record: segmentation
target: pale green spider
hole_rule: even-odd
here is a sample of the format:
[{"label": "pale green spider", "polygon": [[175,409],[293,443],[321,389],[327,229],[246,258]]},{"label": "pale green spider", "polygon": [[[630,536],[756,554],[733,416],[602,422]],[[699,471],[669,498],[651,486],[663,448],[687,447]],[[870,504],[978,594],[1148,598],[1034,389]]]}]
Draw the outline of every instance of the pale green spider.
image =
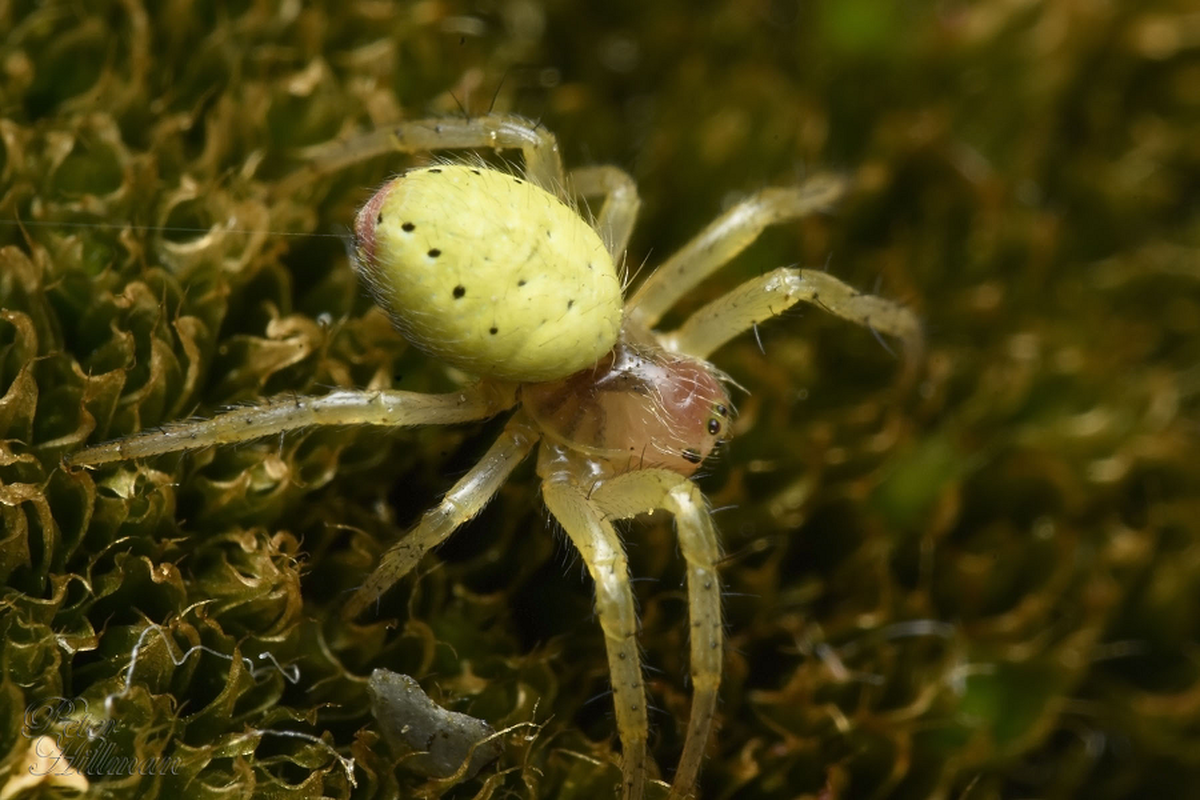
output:
[{"label": "pale green spider", "polygon": [[[735,205],[655,270],[623,305],[618,270],[640,205],[634,180],[613,166],[564,171],[554,136],[522,118],[494,115],[471,119],[413,121],[326,148],[302,177],[306,180],[383,153],[462,149],[522,150],[525,173],[520,177],[479,165],[443,164],[411,170],[384,185],[360,210],[355,225],[356,267],[403,334],[420,350],[479,377],[476,383],[450,394],[340,390],[321,397],[285,397],[223,413],[210,420],[180,422],[80,451],[67,459],[71,465],[87,465],[248,440],[311,426],[364,424],[394,427],[461,423],[515,409],[500,437],[477,464],[392,548],[347,605],[347,614],[358,615],[486,503],[540,440],[538,464],[544,502],[580,554],[594,580],[597,613],[606,642],[622,756],[623,797],[638,800],[646,783],[647,702],[637,643],[638,623],[624,549],[612,523],[661,508],[674,515],[687,568],[693,703],[684,746],[669,796],[679,799],[692,793],[713,722],[723,657],[718,538],[703,496],[689,476],[729,433],[731,404],[709,355],[733,337],[803,301],[903,341],[910,360],[921,351],[921,331],[915,315],[890,301],[860,293],[824,272],[783,267],[749,281],[693,313],[676,331],[658,332],[653,327],[680,298],[749,245],[765,227],[826,208],[844,192],[842,180],[817,177],[796,188],[766,189]],[[604,197],[591,224],[575,210],[575,197]]]}]

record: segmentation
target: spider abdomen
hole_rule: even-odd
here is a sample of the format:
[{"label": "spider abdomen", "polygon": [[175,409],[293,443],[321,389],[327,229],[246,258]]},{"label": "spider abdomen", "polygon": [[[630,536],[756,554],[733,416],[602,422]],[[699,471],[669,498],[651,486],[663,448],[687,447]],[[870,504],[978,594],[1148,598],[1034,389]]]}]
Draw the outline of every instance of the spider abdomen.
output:
[{"label": "spider abdomen", "polygon": [[703,362],[649,346],[636,346],[621,342],[597,364],[557,382],[522,386],[521,403],[550,439],[590,458],[603,461],[611,473],[651,467],[667,468],[685,476],[692,474],[709,454],[730,435],[731,403],[723,386]]},{"label": "spider abdomen", "polygon": [[519,177],[480,166],[446,164],[412,170],[382,186],[358,214],[355,225],[356,264],[378,301],[407,339],[423,351],[470,373],[518,382],[556,380],[593,364],[615,345],[622,318],[622,288],[612,260],[599,236],[574,209],[543,189]]}]

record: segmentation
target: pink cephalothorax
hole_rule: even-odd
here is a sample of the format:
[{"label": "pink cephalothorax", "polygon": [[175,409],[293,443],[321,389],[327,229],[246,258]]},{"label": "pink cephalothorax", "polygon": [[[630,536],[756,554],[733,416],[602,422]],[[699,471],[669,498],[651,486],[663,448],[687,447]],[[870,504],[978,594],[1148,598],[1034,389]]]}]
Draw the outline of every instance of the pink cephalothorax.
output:
[{"label": "pink cephalothorax", "polygon": [[685,476],[691,476],[712,451],[730,436],[731,404],[727,393],[706,363],[652,346],[638,347],[622,340],[594,366],[556,382],[524,385],[521,390],[521,403],[546,438],[595,461],[600,474],[609,475],[654,467],[664,468]]}]

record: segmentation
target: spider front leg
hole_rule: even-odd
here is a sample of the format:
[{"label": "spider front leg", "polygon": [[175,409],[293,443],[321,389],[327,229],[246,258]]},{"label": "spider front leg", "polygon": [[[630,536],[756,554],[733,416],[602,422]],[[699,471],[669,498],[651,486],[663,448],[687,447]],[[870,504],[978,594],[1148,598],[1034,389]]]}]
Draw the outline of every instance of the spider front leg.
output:
[{"label": "spider front leg", "polygon": [[239,443],[312,426],[347,425],[373,425],[387,427],[454,424],[488,418],[515,404],[514,389],[506,384],[482,382],[462,390],[444,394],[426,394],[403,391],[338,390],[320,397],[281,396],[262,403],[234,409],[210,418],[169,423],[162,427],[90,447],[69,455],[65,459],[68,466],[91,466],[116,461],[225,444]]},{"label": "spider front leg", "polygon": [[477,515],[508,478],[512,471],[527,455],[539,437],[539,433],[523,414],[519,413],[509,421],[501,435],[482,458],[453,486],[438,505],[425,513],[416,527],[385,553],[378,566],[351,598],[343,610],[344,618],[351,619],[357,616],[401,578],[413,569],[426,553],[446,539],[460,526]]},{"label": "spider front leg", "polygon": [[687,581],[690,627],[690,666],[693,689],[692,707],[684,747],[669,794],[670,800],[686,797],[692,793],[713,724],[723,663],[723,633],[719,577],[716,571],[720,548],[715,526],[699,488],[688,479],[668,470],[648,469],[624,474],[605,482],[592,493],[591,500],[612,517],[624,519],[659,507],[675,516],[680,548],[688,566]]},{"label": "spider front leg", "polygon": [[666,311],[698,284],[749,246],[767,226],[793,220],[830,207],[846,192],[846,181],[835,176],[821,175],[810,179],[799,187],[766,189],[740,202],[711,223],[649,276],[626,305],[627,316],[651,330]]},{"label": "spider front leg", "polygon": [[[392,152],[409,153],[456,149],[472,150],[489,149],[497,151],[515,149],[522,151],[526,175],[531,181],[552,193],[562,196],[566,183],[557,141],[551,133],[536,123],[518,116],[497,114],[471,118],[453,118],[418,120],[389,125],[349,139],[317,146],[308,152],[308,168],[297,173],[297,180],[303,182],[335,173],[351,165]],[[294,182],[284,181],[284,192],[295,190]]]},{"label": "spider front leg", "polygon": [[625,553],[621,542],[611,524],[581,490],[566,478],[552,474],[546,478],[542,490],[545,504],[580,554],[594,582],[596,611],[604,635],[611,679],[618,732],[622,747],[623,797],[627,800],[641,800],[646,779],[646,743],[648,726],[645,689],[642,676],[637,638],[638,624]]},{"label": "spider front leg", "polygon": [[690,316],[678,330],[660,335],[664,345],[680,352],[704,359],[735,336],[772,317],[777,316],[798,302],[810,303],[844,319],[898,339],[903,343],[908,369],[918,363],[924,345],[919,320],[912,311],[889,300],[860,292],[825,272],[808,269],[780,268],[743,284],[700,309]]}]

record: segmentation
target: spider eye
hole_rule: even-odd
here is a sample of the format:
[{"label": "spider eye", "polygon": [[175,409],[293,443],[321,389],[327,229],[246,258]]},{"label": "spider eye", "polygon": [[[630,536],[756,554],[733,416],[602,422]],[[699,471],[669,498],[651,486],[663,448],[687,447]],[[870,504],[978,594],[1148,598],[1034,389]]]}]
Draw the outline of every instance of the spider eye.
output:
[{"label": "spider eye", "polygon": [[715,418],[710,418],[707,427],[708,433],[715,436],[720,433],[721,429],[720,421]]}]

